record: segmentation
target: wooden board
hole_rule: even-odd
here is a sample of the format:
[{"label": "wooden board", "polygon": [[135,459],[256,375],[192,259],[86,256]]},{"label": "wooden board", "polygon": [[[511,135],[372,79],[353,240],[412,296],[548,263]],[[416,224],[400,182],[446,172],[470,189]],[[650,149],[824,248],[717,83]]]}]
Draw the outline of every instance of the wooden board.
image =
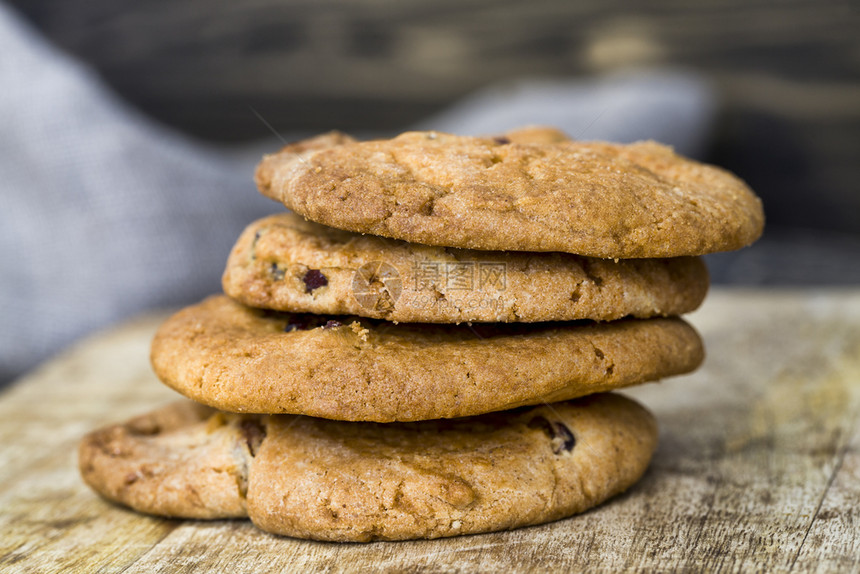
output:
[{"label": "wooden board", "polygon": [[163,315],[140,319],[89,340],[42,367],[0,396],[0,570],[12,572],[158,572],[365,571],[522,572],[590,569],[613,571],[719,570],[728,571],[860,571],[860,291],[716,291],[692,318],[707,340],[709,358],[697,374],[630,391],[655,412],[661,425],[661,444],[646,477],[629,492],[584,515],[547,525],[508,532],[433,541],[361,544],[314,543],[266,535],[243,521],[172,521],[142,516],[102,501],[82,484],[76,471],[76,443],[81,435],[100,424],[123,419],[173,399],[175,395],[158,383],[148,366],[148,341]]}]

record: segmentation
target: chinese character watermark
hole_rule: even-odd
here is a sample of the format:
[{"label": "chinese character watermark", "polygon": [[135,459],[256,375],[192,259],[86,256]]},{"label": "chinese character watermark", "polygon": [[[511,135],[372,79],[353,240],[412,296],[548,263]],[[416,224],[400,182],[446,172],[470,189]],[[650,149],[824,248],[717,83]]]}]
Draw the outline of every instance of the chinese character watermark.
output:
[{"label": "chinese character watermark", "polygon": [[499,291],[506,290],[506,264],[502,262],[445,262],[423,261],[415,264],[414,269],[414,290],[419,291],[437,289],[447,291],[465,290],[469,291],[493,289]]}]

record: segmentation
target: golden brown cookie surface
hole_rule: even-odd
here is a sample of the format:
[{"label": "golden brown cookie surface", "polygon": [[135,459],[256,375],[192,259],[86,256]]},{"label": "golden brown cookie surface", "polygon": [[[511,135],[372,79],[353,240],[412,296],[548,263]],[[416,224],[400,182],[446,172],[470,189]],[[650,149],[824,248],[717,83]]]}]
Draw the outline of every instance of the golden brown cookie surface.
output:
[{"label": "golden brown cookie surface", "polygon": [[424,244],[484,250],[557,251],[602,258],[646,258],[688,256],[742,248],[761,235],[764,220],[760,201],[742,181],[726,171],[678,156],[669,148],[651,141],[626,145],[597,142],[558,141],[541,134],[533,144],[526,138],[473,138],[434,132],[408,132],[390,140],[358,142],[334,133],[291,145],[263,159],[255,176],[260,191],[310,220],[337,228]]},{"label": "golden brown cookie surface", "polygon": [[678,317],[615,321],[606,323],[475,324],[471,325],[409,324],[334,316],[280,313],[248,308],[224,296],[215,296],[176,314],[164,323],[154,338],[151,357],[155,372],[164,383],[193,400],[230,412],[291,413],[341,420],[389,422],[469,416],[531,404],[558,401],[692,371],[703,359],[702,343],[694,329]]},{"label": "golden brown cookie surface", "polygon": [[426,246],[339,230],[309,222],[296,215],[287,212],[258,220],[245,230],[231,253],[223,279],[224,293],[249,306],[287,311],[329,314],[347,314],[405,322],[459,323],[464,322],[529,322],[589,319],[606,321],[622,318],[680,315],[698,308],[708,289],[708,273],[700,258],[637,259],[616,261],[583,257],[562,253],[493,252]]},{"label": "golden brown cookie surface", "polygon": [[440,537],[508,529],[555,520],[586,510],[631,487],[644,472],[656,445],[657,431],[653,416],[633,401],[606,393],[568,402],[457,420],[391,424],[349,423],[286,415],[229,415],[180,402],[123,424],[107,427],[85,436],[79,451],[80,470],[86,482],[104,496],[142,512],[187,518],[228,518],[246,516],[266,531],[295,537],[339,541],[391,540]]}]

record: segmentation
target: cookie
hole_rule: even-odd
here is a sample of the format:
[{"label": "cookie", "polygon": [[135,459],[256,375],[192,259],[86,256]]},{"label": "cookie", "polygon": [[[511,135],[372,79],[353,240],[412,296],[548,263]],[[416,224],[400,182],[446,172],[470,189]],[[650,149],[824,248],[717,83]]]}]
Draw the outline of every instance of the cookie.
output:
[{"label": "cookie", "polygon": [[702,342],[693,328],[679,318],[630,319],[603,323],[526,323],[458,325],[393,323],[365,318],[281,313],[250,308],[223,296],[215,296],[175,314],[162,325],[154,339],[150,355],[155,372],[164,383],[193,400],[226,411],[274,414],[291,413],[341,420],[387,422],[462,417],[538,403],[559,401],[691,371],[703,361]]},{"label": "cookie", "polygon": [[642,476],[656,447],[657,431],[653,417],[634,401],[606,393],[573,401],[455,420],[389,424],[351,423],[288,415],[229,415],[184,402],[87,435],[79,446],[79,465],[84,480],[102,496],[145,513],[174,517],[213,519],[247,516],[262,530],[288,536],[341,542],[441,537],[509,529],[552,521],[582,512],[629,488]]},{"label": "cookie", "polygon": [[413,243],[484,250],[557,251],[602,258],[651,258],[699,255],[744,247],[760,236],[764,224],[760,200],[740,179],[721,169],[678,156],[670,148],[650,141],[625,145],[600,142],[554,141],[515,141],[509,137],[486,138],[464,137],[435,132],[408,132],[390,140],[357,142],[335,133],[290,145],[262,160],[255,177],[260,191],[310,220],[341,229],[405,240]]},{"label": "cookie", "polygon": [[249,306],[287,311],[329,314],[348,314],[406,322],[533,322],[587,319],[612,320],[628,316],[641,317],[680,315],[698,308],[708,289],[708,275],[704,263],[696,257],[654,259],[606,260],[561,253],[495,252],[433,247],[339,230],[306,221],[290,212],[261,219],[246,229],[231,252],[223,278],[224,293]]},{"label": "cookie", "polygon": [[508,143],[512,142],[516,143],[533,144],[555,143],[572,140],[562,131],[556,128],[548,126],[530,125],[513,130],[501,135],[493,136],[493,140],[497,143]]}]

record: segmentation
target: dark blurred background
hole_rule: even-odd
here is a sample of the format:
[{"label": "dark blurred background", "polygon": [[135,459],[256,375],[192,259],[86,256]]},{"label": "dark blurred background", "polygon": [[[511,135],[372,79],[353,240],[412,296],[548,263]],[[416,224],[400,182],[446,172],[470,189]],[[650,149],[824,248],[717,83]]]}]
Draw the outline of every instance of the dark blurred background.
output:
[{"label": "dark blurred background", "polygon": [[11,2],[54,42],[93,65],[122,96],[153,116],[190,133],[222,142],[261,137],[260,123],[247,112],[251,104],[273,125],[296,130],[393,130],[411,124],[468,93],[493,82],[525,76],[578,76],[634,66],[672,65],[693,68],[711,79],[721,99],[720,117],[706,159],[738,172],[765,199],[770,231],[785,227],[820,230],[832,235],[860,233],[860,2],[813,0],[775,2],[771,0],[623,1],[512,0],[288,1],[147,0],[132,2],[109,0],[15,0]]},{"label": "dark blurred background", "polygon": [[[256,197],[250,180],[251,158],[280,145],[266,127],[292,136],[336,129],[360,133],[392,133],[410,127],[485,87],[528,78],[589,80],[624,70],[677,70],[707,86],[705,137],[687,153],[737,172],[763,198],[767,219],[766,235],[750,249],[707,257],[715,284],[804,286],[860,285],[860,1],[660,0],[645,3],[628,0],[391,0],[246,0],[238,3],[218,0],[6,0],[17,14],[0,14],[23,57],[0,53],[0,70],[19,84],[34,80],[33,92],[8,85],[4,125],[2,196],[16,213],[1,222],[11,228],[0,282],[0,384],[81,335],[149,308],[183,304],[216,290],[227,251],[243,225],[277,207]],[[211,150],[244,148],[247,161],[233,164]],[[122,100],[147,117],[174,128],[180,135],[128,114]],[[92,77],[89,68],[121,97],[118,105]],[[86,66],[42,48],[42,44],[58,47]],[[36,30],[19,34],[18,13]],[[48,85],[71,91],[50,98]],[[56,237],[39,231],[47,224]]]}]

